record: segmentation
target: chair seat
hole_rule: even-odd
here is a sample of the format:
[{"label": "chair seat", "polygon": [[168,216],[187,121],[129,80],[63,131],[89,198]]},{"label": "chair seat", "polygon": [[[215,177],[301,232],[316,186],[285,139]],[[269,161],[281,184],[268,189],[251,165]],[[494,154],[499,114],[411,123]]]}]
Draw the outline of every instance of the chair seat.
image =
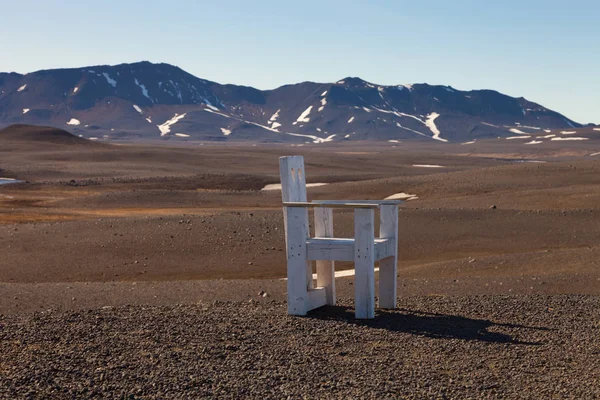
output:
[{"label": "chair seat", "polygon": [[[307,256],[308,260],[352,261],[354,261],[354,249],[355,239],[351,238],[337,238],[315,237],[306,240]],[[375,238],[374,248],[376,261],[389,257],[394,256],[395,252],[395,243],[388,239]]]}]

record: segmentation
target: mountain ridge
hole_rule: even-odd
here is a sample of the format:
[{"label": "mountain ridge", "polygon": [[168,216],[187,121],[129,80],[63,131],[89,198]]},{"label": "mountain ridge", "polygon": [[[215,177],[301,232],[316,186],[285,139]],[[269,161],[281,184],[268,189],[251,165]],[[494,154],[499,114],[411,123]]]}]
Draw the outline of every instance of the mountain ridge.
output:
[{"label": "mountain ridge", "polygon": [[434,140],[442,142],[470,141],[482,138],[511,137],[519,130],[523,135],[543,131],[580,128],[584,126],[559,113],[522,97],[514,98],[491,89],[461,91],[450,86],[422,84],[377,85],[357,77],[346,77],[335,82],[323,83],[309,81],[285,85],[269,90],[261,90],[248,86],[219,83],[197,77],[173,64],[142,62],[42,70],[26,74],[0,73],[0,126],[23,123],[69,128],[82,137],[111,140],[124,139],[154,139],[318,143],[353,140]]}]

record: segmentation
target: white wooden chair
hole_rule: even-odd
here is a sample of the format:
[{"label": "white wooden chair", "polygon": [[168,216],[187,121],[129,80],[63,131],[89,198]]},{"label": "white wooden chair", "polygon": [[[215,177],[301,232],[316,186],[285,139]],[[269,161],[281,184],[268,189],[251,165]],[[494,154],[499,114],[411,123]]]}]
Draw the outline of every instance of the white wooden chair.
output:
[{"label": "white wooden chair", "polygon": [[[292,315],[306,315],[308,311],[326,305],[336,305],[334,261],[355,261],[355,318],[365,319],[375,318],[375,262],[379,261],[379,307],[390,309],[396,308],[397,283],[398,221],[398,205],[402,201],[344,201],[336,200],[307,202],[304,161],[302,156],[280,157],[280,175],[281,179],[287,254],[287,265],[288,313]],[[335,238],[333,231],[333,208],[354,209],[354,238]],[[310,237],[308,214],[308,208],[314,208],[315,226],[315,237]],[[375,209],[380,209],[380,236],[376,239],[374,231]],[[316,260],[316,288],[312,276],[312,260]]]}]

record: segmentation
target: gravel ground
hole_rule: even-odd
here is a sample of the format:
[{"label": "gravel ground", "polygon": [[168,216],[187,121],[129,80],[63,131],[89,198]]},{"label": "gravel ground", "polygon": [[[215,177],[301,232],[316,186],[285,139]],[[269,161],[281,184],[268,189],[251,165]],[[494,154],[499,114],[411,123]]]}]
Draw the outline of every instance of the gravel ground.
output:
[{"label": "gravel ground", "polygon": [[341,398],[522,398],[541,399],[558,398],[591,399],[600,398],[600,297],[596,296],[489,296],[415,297],[399,299],[400,310],[379,313],[374,321],[354,321],[351,299],[342,299],[339,306],[322,308],[303,318],[286,316],[285,303],[275,300],[264,302],[219,302],[163,307],[133,306],[63,313],[50,311],[0,317],[0,397],[8,399],[22,398],[67,399],[98,398]]}]

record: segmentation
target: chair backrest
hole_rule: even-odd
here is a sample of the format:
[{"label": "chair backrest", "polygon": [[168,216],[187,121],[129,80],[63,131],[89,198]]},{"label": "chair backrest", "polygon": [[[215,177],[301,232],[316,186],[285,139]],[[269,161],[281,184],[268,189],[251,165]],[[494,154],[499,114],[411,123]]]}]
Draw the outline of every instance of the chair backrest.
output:
[{"label": "chair backrest", "polygon": [[286,156],[284,157],[280,157],[280,176],[282,188],[282,196],[283,202],[307,202],[307,194],[304,164],[304,160],[302,156]]}]

